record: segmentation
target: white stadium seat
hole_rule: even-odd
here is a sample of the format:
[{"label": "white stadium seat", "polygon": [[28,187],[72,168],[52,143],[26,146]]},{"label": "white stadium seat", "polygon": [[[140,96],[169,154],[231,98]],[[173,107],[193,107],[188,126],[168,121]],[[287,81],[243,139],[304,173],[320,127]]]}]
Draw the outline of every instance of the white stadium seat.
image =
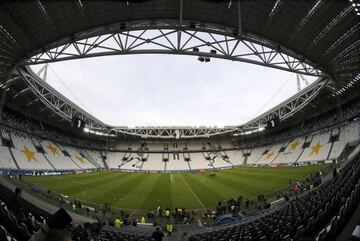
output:
[{"label": "white stadium seat", "polygon": [[11,149],[12,152],[20,169],[27,170],[54,170],[54,169],[49,163],[42,153],[33,152],[29,150],[25,150]]},{"label": "white stadium seat", "polygon": [[0,146],[0,169],[17,169],[17,167],[12,157],[8,147],[2,146]]},{"label": "white stadium seat", "polygon": [[163,161],[163,157],[161,153],[150,153],[147,160],[143,163],[142,170],[157,171],[164,171],[165,169],[165,164]]},{"label": "white stadium seat", "polygon": [[291,164],[297,161],[303,151],[302,147],[305,141],[305,139],[303,138],[295,138],[288,143],[284,151],[280,153],[278,157],[276,159],[272,164]]},{"label": "white stadium seat", "polygon": [[246,165],[252,165],[256,163],[263,155],[263,154],[266,149],[266,147],[256,147],[258,148],[253,148],[251,151],[251,152],[250,156],[248,156]]},{"label": "white stadium seat", "polygon": [[300,158],[298,159],[297,163],[308,162],[324,161],[328,159],[328,157],[332,143],[328,141],[330,141],[330,133],[324,133],[322,134],[314,135],[311,142],[309,147],[305,148]]},{"label": "white stadium seat", "polygon": [[230,151],[226,151],[226,153],[228,156],[230,160],[233,165],[243,165],[244,163],[245,157],[243,155],[242,151],[234,150]]},{"label": "white stadium seat", "polygon": [[73,162],[68,156],[65,156],[61,149],[55,144],[49,141],[40,141],[41,144],[46,153],[45,155],[51,164],[58,170],[73,170],[80,169],[80,167]]},{"label": "white stadium seat", "polygon": [[279,151],[282,146],[282,144],[278,144],[266,149],[269,151],[265,154],[263,154],[260,158],[255,164],[266,165],[268,165],[272,163],[277,157],[279,155]]},{"label": "white stadium seat", "polygon": [[166,169],[167,171],[178,170],[190,170],[189,168],[189,164],[185,161],[183,153],[179,153],[179,159],[177,159],[177,155],[175,155],[175,159],[174,160],[174,155],[172,154],[169,155],[169,160],[166,164]]}]

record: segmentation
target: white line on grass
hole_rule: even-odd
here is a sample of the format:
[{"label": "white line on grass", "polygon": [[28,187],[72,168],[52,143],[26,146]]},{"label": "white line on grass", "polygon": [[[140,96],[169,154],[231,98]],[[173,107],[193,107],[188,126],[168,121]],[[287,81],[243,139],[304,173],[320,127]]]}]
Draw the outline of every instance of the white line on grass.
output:
[{"label": "white line on grass", "polygon": [[181,175],[184,181],[188,188],[192,193],[198,201],[203,207],[205,210],[206,208],[197,195],[189,185],[184,177]]},{"label": "white line on grass", "polygon": [[173,183],[175,183],[175,178],[174,180],[173,174],[170,174],[170,181]]}]

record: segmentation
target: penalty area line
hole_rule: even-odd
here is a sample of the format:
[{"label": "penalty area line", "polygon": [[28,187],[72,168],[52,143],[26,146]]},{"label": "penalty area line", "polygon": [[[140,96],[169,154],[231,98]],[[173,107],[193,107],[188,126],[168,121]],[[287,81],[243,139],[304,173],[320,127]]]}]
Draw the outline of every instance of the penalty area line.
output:
[{"label": "penalty area line", "polygon": [[197,195],[189,185],[184,177],[181,175],[181,176],[183,179],[188,188],[192,193],[200,204],[201,204],[204,209],[206,209],[206,208]]}]

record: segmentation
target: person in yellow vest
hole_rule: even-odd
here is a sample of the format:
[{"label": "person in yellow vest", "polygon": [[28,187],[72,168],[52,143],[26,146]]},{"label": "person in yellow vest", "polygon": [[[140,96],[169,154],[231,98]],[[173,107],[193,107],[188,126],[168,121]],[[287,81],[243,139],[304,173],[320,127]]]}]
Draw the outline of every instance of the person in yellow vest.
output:
[{"label": "person in yellow vest", "polygon": [[143,215],[141,218],[141,223],[144,224],[145,222],[145,217]]},{"label": "person in yellow vest", "polygon": [[123,221],[121,219],[117,217],[115,220],[114,225],[116,229],[120,229],[123,223]]},{"label": "person in yellow vest", "polygon": [[173,230],[173,226],[172,223],[168,223],[166,226],[166,230],[169,236],[171,236]]},{"label": "person in yellow vest", "polygon": [[165,211],[165,214],[166,218],[170,218],[170,209],[167,208]]}]

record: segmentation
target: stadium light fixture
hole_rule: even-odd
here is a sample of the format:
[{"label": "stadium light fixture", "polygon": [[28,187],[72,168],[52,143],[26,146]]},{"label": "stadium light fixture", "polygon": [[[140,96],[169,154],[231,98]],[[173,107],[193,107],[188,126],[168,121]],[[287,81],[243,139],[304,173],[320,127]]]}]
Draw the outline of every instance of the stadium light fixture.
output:
[{"label": "stadium light fixture", "polygon": [[239,133],[234,133],[233,136],[249,135],[255,133],[264,131],[266,129],[265,126],[260,126],[256,129],[245,131],[243,131]]},{"label": "stadium light fixture", "polygon": [[230,9],[232,5],[232,0],[230,0],[228,4],[228,9]]},{"label": "stadium light fixture", "polygon": [[263,127],[259,127],[258,130],[260,132],[265,130],[265,127],[261,126]]},{"label": "stadium light fixture", "polygon": [[82,130],[86,133],[88,133],[100,136],[105,136],[116,137],[116,135],[115,134],[105,133],[107,132],[95,131],[90,129],[86,127]]}]

